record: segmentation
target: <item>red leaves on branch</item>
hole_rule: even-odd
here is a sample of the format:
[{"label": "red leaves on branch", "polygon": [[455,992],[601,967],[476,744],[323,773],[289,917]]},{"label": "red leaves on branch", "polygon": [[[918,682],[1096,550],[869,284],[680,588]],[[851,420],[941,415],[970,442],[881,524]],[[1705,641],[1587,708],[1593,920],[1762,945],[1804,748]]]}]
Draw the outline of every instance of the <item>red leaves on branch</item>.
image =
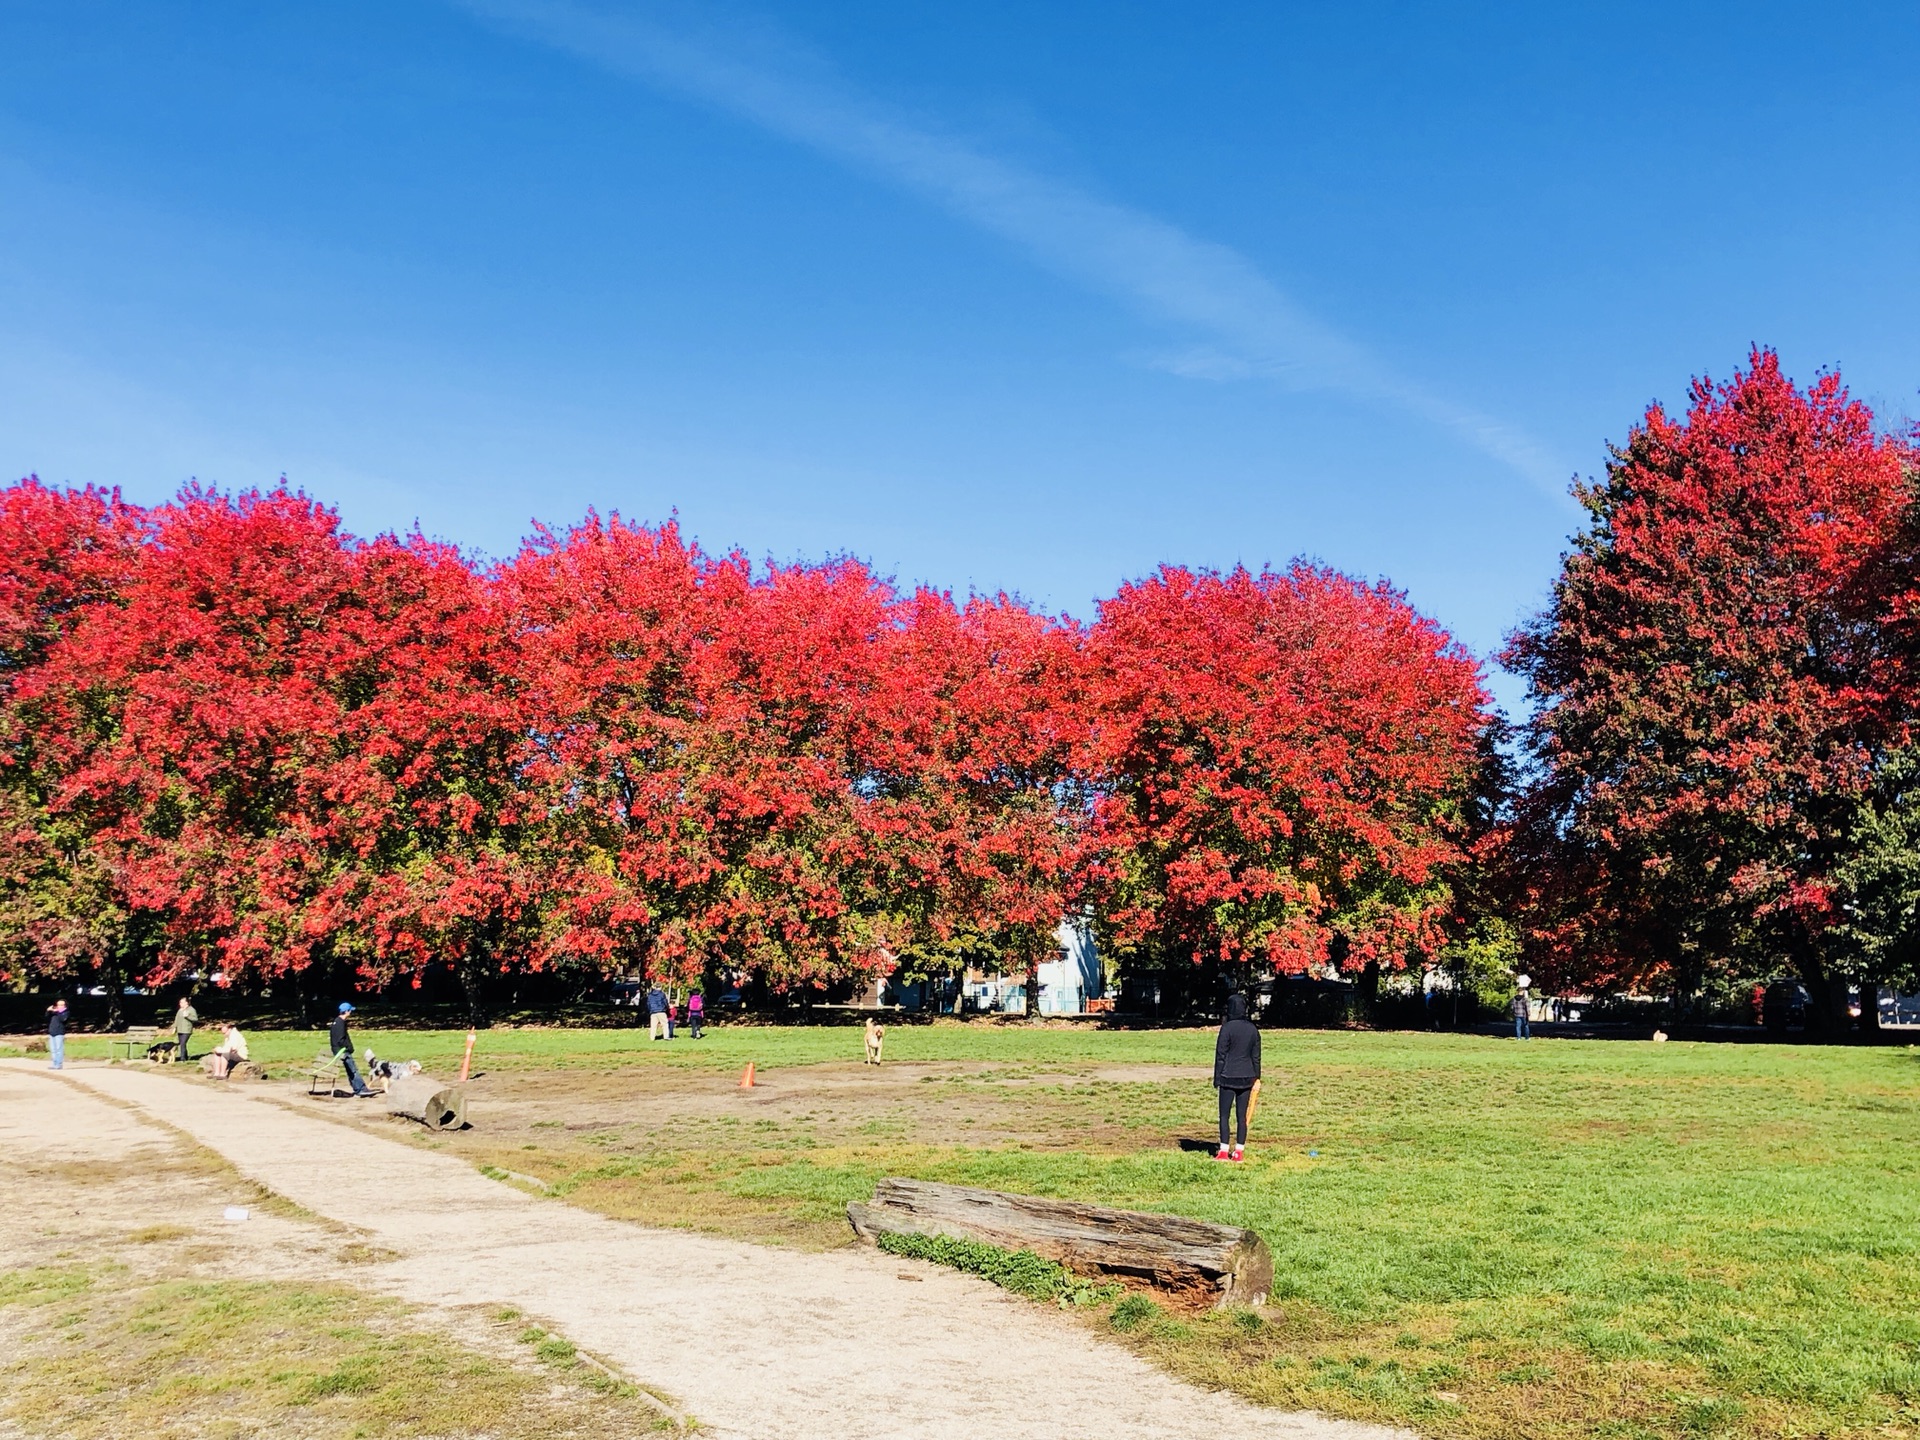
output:
[{"label": "red leaves on branch", "polygon": [[1106,794],[1101,811],[1119,879],[1112,925],[1124,937],[1146,937],[1198,959],[1265,962],[1290,974],[1329,963],[1350,971],[1376,961],[1393,967],[1435,947],[1450,898],[1444,870],[1461,859],[1457,830],[1486,719],[1476,663],[1396,593],[1303,564],[1282,573],[1199,573],[1168,567],[1103,603],[1092,636],[1091,686],[1098,696],[1090,762]]},{"label": "red leaves on branch", "polygon": [[592,517],[487,571],[420,537],[354,541],[325,507],[285,490],[228,497],[195,489],[150,512],[26,482],[0,495],[0,704],[7,742],[0,835],[0,933],[32,967],[167,976],[198,969],[246,980],[353,973],[378,985],[450,965],[477,998],[500,972],[568,966],[689,981],[722,968],[789,990],[890,970],[902,952],[1032,966],[1051,951],[1061,918],[1105,906],[1103,927],[1134,948],[1276,964],[1396,962],[1433,942],[1483,706],[1473,663],[1393,593],[1308,567],[1261,577],[1164,571],[1107,602],[1092,632],[1009,599],[898,592],[856,562],[766,567],[702,553],[676,531]]},{"label": "red leaves on branch", "polygon": [[1539,710],[1529,732],[1535,770],[1514,836],[1522,909],[1537,972],[1603,985],[1698,980],[1718,966],[1749,957],[1765,972],[1790,958],[1818,985],[1820,938],[1835,920],[1834,873],[1878,754],[1904,730],[1909,671],[1911,447],[1873,432],[1872,417],[1831,374],[1798,391],[1769,351],[1755,350],[1748,368],[1723,385],[1697,381],[1684,418],[1654,406],[1615,456],[1604,482],[1578,492],[1593,521],[1567,558],[1549,610],[1513,637],[1503,661],[1526,677]]}]

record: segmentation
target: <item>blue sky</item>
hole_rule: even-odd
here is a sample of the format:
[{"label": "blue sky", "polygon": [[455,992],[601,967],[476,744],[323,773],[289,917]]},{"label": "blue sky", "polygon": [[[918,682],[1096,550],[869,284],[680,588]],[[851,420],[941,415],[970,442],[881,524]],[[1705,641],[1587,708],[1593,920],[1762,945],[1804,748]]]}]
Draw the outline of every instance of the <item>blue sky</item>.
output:
[{"label": "blue sky", "polygon": [[509,553],[534,517],[562,524],[592,506],[650,520],[675,512],[704,545],[784,558],[852,551],[906,581],[1013,591],[1072,613],[1163,560],[1220,567],[1309,557],[1395,583],[1483,655],[1544,595],[1576,513],[1562,492],[1573,473],[1592,474],[1649,399],[1680,403],[1691,375],[1728,372],[1755,341],[1774,345],[1797,377],[1834,365],[1887,416],[1920,414],[1920,10],[1901,5],[1487,6],[1204,4],[571,4],[526,0],[259,5],[10,0],[0,30],[0,469],[162,499],[190,476],[231,488],[288,479],[337,505],[357,532],[412,526],[489,554]]}]

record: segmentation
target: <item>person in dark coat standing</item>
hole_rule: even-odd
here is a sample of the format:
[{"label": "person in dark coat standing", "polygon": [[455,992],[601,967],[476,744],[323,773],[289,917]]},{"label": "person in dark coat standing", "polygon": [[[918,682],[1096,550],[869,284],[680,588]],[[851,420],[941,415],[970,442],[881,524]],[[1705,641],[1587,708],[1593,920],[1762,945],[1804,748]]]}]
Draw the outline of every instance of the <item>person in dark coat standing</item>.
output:
[{"label": "person in dark coat standing", "polygon": [[[1261,1037],[1257,1026],[1249,1019],[1246,997],[1234,993],[1227,1001],[1227,1018],[1218,1031],[1213,1082],[1218,1091],[1220,1144],[1215,1160],[1242,1162],[1247,1135],[1249,1106],[1254,1085],[1261,1077]],[[1230,1137],[1229,1122],[1237,1117],[1236,1132]]]}]

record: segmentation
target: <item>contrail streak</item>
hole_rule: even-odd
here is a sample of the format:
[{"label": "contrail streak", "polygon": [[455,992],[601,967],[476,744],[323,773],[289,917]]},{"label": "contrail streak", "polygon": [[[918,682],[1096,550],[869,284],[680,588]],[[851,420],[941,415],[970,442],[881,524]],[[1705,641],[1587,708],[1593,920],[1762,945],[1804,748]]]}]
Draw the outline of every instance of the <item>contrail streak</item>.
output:
[{"label": "contrail streak", "polygon": [[1396,408],[1445,429],[1514,470],[1562,504],[1566,472],[1524,434],[1501,422],[1442,398],[1388,366],[1360,344],[1305,312],[1236,250],[1191,236],[1165,221],[1005,161],[917,124],[792,63],[756,63],[704,41],[630,15],[615,15],[558,0],[456,0],[462,7],[500,27],[617,73],[697,99],[922,196],[968,222],[1016,244],[1054,272],[1206,337],[1207,345],[1154,362],[1179,374],[1208,379],[1263,378],[1297,390],[1328,390]]}]

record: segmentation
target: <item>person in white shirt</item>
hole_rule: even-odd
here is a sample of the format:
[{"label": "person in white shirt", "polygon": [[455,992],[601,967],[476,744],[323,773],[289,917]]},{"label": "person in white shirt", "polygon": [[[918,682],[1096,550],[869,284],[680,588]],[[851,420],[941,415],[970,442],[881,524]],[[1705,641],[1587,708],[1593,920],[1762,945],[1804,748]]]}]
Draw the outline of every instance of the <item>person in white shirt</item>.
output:
[{"label": "person in white shirt", "polygon": [[222,1026],[222,1040],[220,1046],[213,1053],[215,1078],[226,1078],[234,1064],[247,1061],[249,1057],[246,1039],[240,1030],[230,1022]]}]

